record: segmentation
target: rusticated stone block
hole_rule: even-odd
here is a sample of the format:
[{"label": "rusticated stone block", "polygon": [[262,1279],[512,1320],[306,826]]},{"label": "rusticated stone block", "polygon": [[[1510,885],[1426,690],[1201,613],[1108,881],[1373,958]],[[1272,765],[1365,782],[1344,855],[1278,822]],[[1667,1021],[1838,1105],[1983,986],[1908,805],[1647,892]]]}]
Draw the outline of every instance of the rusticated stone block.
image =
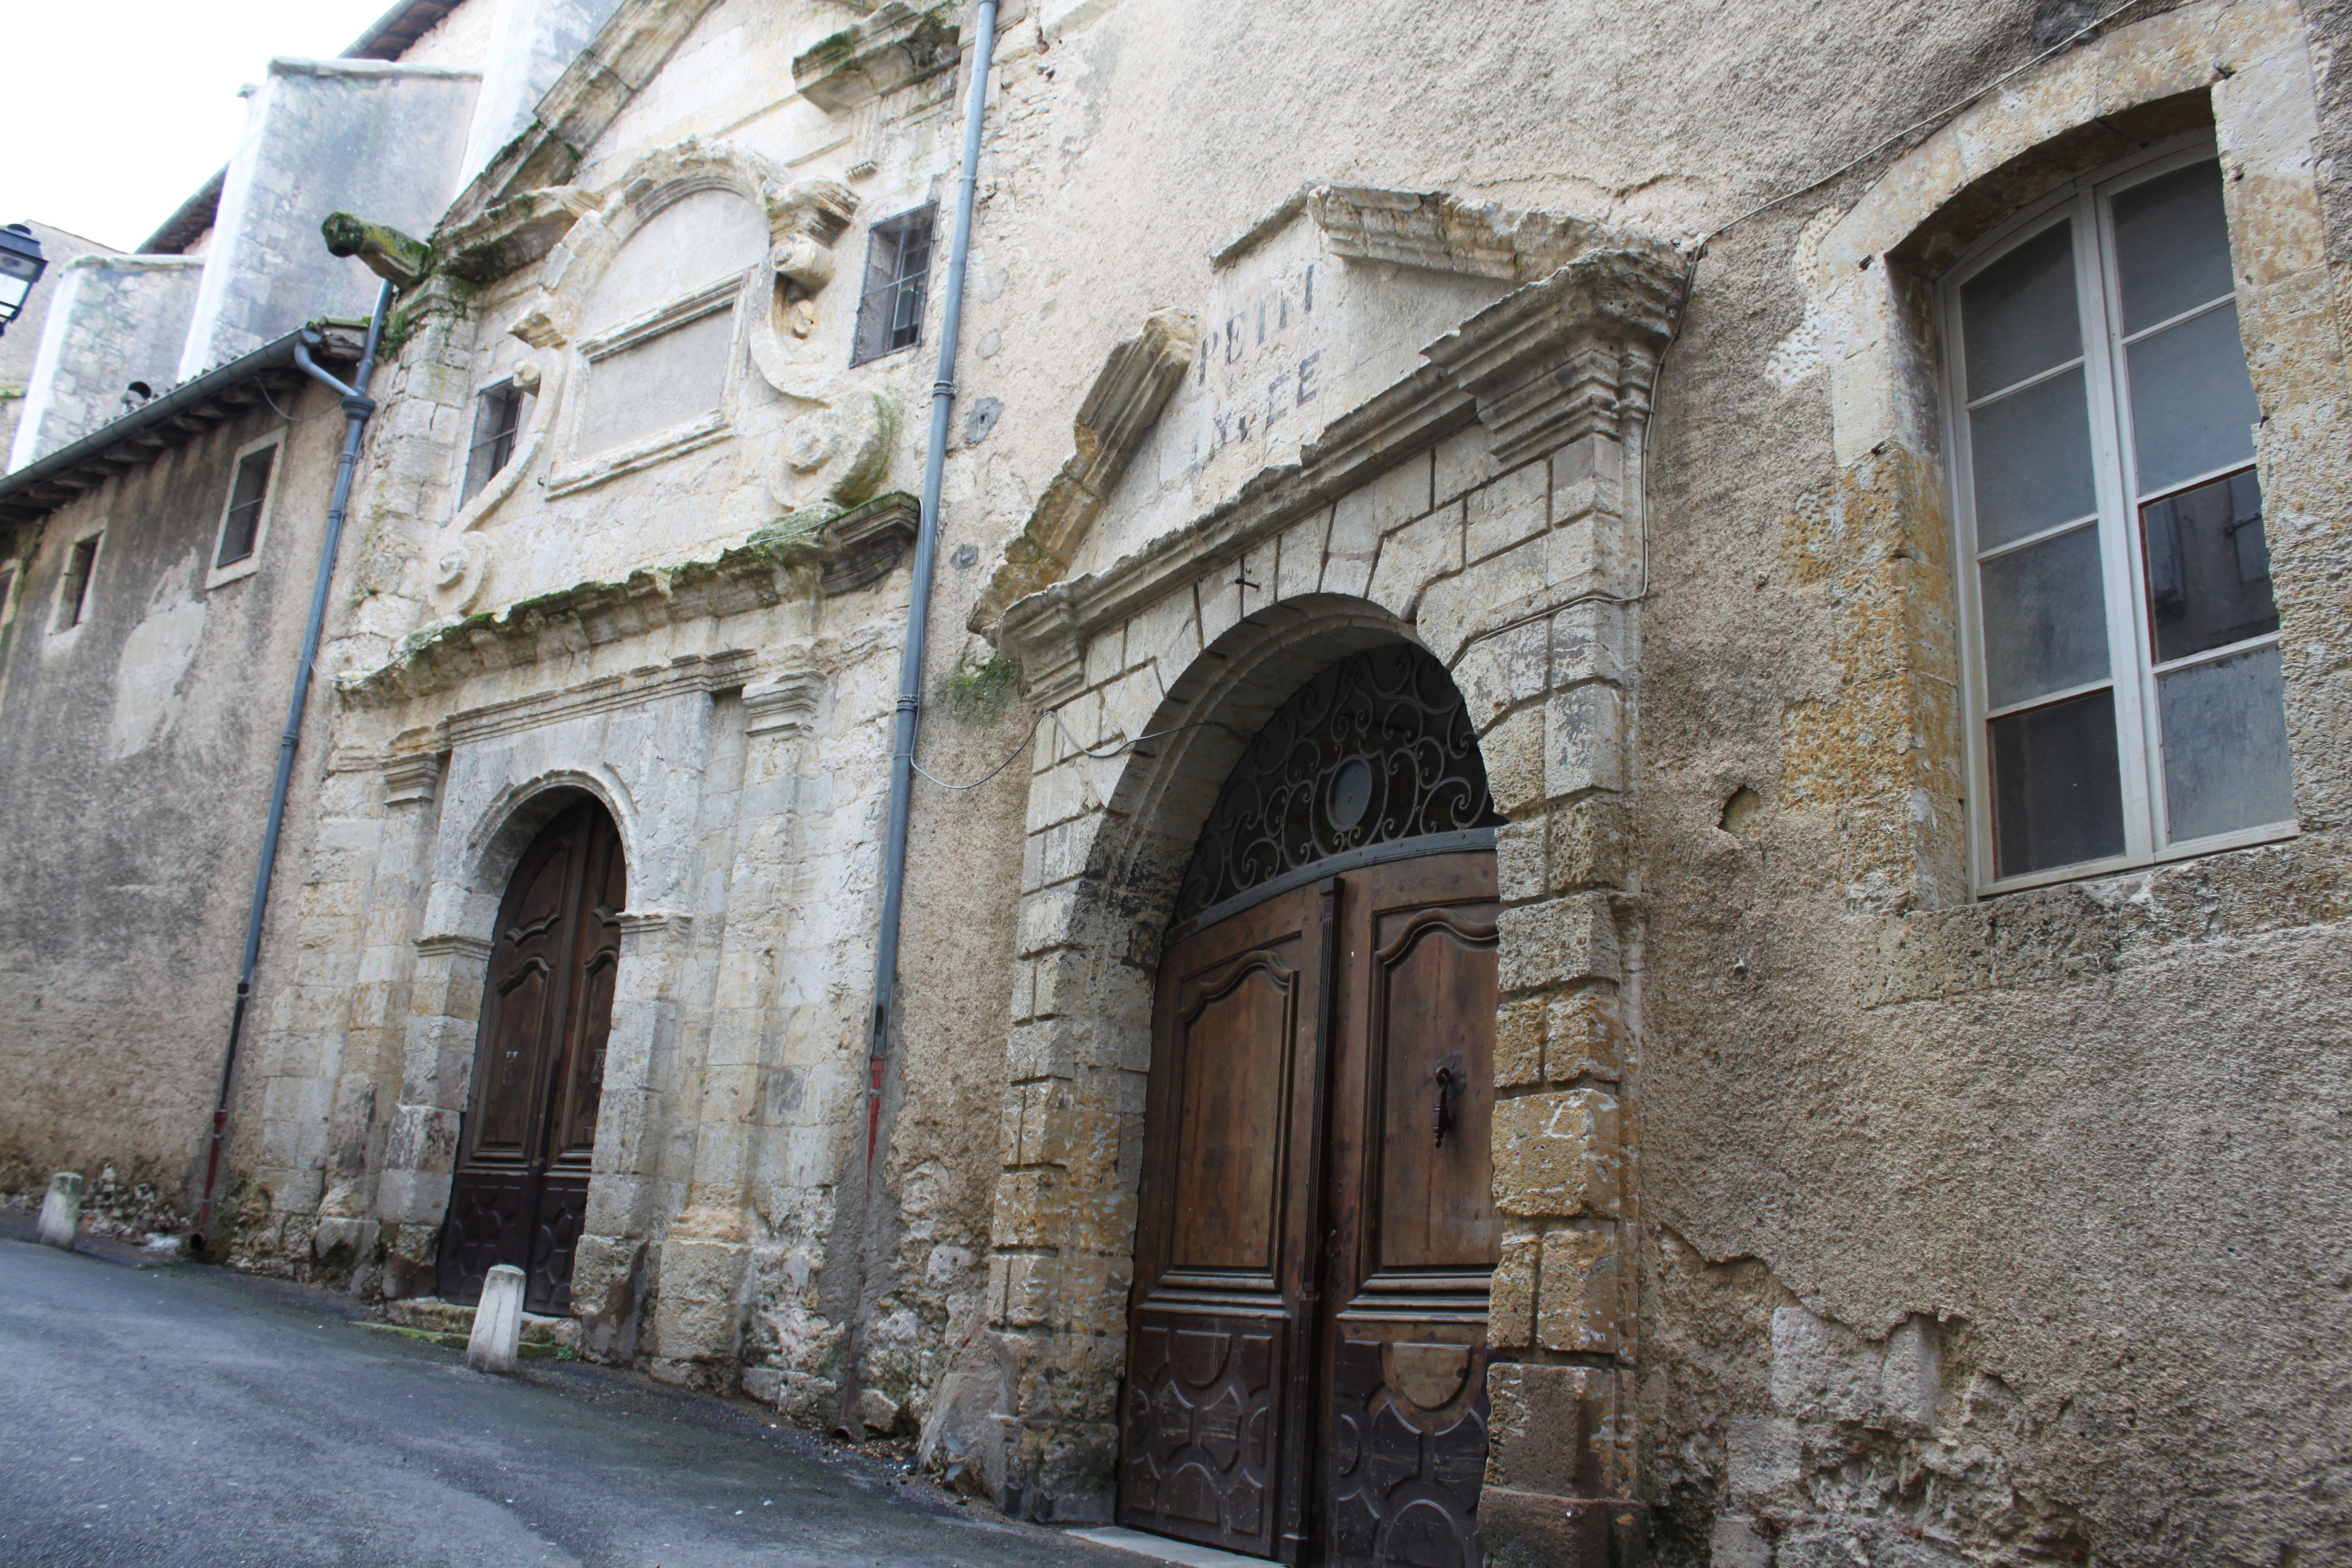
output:
[{"label": "rusticated stone block", "polygon": [[1633,836],[1632,815],[1621,796],[1597,794],[1555,808],[1549,815],[1547,879],[1550,890],[1564,892],[1625,886],[1629,879]]},{"label": "rusticated stone block", "polygon": [[1613,988],[1594,985],[1550,1001],[1544,1054],[1545,1076],[1553,1083],[1567,1083],[1585,1076],[1613,1083],[1622,1080],[1627,1043],[1620,1005]]},{"label": "rusticated stone block", "polygon": [[1629,1375],[1609,1369],[1505,1363],[1491,1364],[1486,1374],[1491,1416],[1486,1486],[1561,1498],[1609,1496],[1631,1487],[1625,1424],[1630,1415]]},{"label": "rusticated stone block", "polygon": [[1507,815],[1532,805],[1542,799],[1545,767],[1545,721],[1542,707],[1533,705],[1508,715],[1481,738],[1480,748],[1486,771],[1489,791],[1497,810]]},{"label": "rusticated stone block", "polygon": [[1618,1103],[1612,1096],[1595,1089],[1576,1089],[1501,1100],[1495,1109],[1494,1190],[1500,1212],[1526,1217],[1614,1217],[1619,1210],[1622,1163]]},{"label": "rusticated stone block", "polygon": [[1496,1087],[1505,1089],[1537,1087],[1544,1079],[1546,1036],[1552,1005],[1540,996],[1504,1004],[1497,1011],[1493,1069]]},{"label": "rusticated stone block", "polygon": [[1535,1345],[1534,1322],[1538,1264],[1544,1238],[1538,1234],[1506,1235],[1502,1244],[1500,1258],[1491,1281],[1487,1343],[1497,1349],[1524,1349]]},{"label": "rusticated stone block", "polygon": [[1617,981],[1622,973],[1614,921],[1605,895],[1589,892],[1504,910],[1499,918],[1498,984],[1506,995],[1597,980]]},{"label": "rusticated stone block", "polygon": [[1544,1236],[1537,1317],[1537,1339],[1544,1348],[1561,1352],[1614,1353],[1620,1349],[1621,1302],[1619,1238],[1614,1226],[1601,1228],[1556,1231]]},{"label": "rusticated stone block", "polygon": [[1623,785],[1623,697],[1615,687],[1595,682],[1555,694],[1547,709],[1545,795],[1556,800],[1587,790],[1621,790]]}]

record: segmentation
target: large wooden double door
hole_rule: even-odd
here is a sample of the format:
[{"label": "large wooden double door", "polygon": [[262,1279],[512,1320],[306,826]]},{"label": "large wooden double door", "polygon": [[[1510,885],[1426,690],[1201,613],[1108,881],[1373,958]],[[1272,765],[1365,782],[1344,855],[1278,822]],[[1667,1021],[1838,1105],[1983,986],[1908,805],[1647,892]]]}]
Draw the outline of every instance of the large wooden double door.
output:
[{"label": "large wooden double door", "polygon": [[1122,1429],[1118,1507],[1125,1524],[1286,1563],[1471,1568],[1483,1561],[1475,1520],[1486,1447],[1485,1324],[1499,1235],[1491,1196],[1492,1044],[1496,1005],[1495,869],[1491,848],[1388,859],[1280,893],[1178,941],[1165,953],[1160,976]]},{"label": "large wooden double door", "polygon": [[489,1268],[503,1262],[526,1270],[528,1310],[559,1314],[569,1310],[572,1256],[583,1225],[620,946],[619,917],[625,905],[625,869],[619,834],[601,804],[586,799],[564,810],[532,840],[514,872],[499,910],[482,1005],[473,1079],[438,1260],[438,1292],[453,1302],[478,1300]]}]

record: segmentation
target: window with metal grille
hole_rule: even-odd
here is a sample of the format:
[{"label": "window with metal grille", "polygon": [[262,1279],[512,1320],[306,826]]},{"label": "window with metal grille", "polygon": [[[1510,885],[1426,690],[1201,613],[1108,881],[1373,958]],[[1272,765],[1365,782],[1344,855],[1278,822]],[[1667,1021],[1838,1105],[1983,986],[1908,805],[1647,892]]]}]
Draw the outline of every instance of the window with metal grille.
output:
[{"label": "window with metal grille", "polygon": [[64,631],[79,625],[86,618],[89,586],[101,536],[94,534],[75,542],[71,547],[61,584],[52,631]]},{"label": "window with metal grille", "polygon": [[2035,207],[1966,258],[1943,285],[1972,738],[1970,752],[1979,885],[2004,888],[2107,870],[2292,833],[2295,826],[2279,634],[2252,431],[2261,418],[2240,334],[2221,166],[2210,139],[2089,179]]},{"label": "window with metal grille", "polygon": [[517,443],[526,396],[511,381],[485,389],[479,396],[462,500],[470,500],[509,461]]},{"label": "window with metal grille", "polygon": [[216,570],[250,558],[255,552],[269,486],[276,447],[272,445],[245,455],[237,464],[214,564]]},{"label": "window with metal grille", "polygon": [[865,287],[861,297],[851,363],[855,365],[920,342],[937,206],[929,205],[875,225],[871,230]]}]

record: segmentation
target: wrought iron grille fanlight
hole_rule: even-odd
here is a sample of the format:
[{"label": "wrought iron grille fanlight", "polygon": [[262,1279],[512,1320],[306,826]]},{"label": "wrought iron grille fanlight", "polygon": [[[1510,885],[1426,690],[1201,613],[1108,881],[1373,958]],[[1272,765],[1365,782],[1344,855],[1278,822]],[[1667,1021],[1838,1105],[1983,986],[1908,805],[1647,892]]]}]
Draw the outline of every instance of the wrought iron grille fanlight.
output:
[{"label": "wrought iron grille fanlight", "polygon": [[1351,656],[1323,672],[1288,699],[1249,742],[1209,815],[1179,890],[1174,917],[1179,922],[1306,867],[1389,842],[1495,826],[1503,820],[1494,808],[1471,721],[1449,676],[1432,656],[1415,646],[1399,643]]}]

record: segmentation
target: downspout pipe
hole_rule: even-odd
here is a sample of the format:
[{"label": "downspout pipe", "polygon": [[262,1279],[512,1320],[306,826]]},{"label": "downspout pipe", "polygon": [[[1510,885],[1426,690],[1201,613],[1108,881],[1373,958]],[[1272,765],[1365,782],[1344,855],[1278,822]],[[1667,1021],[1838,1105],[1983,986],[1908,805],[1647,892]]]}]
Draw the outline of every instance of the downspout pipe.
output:
[{"label": "downspout pipe", "polygon": [[281,743],[250,905],[242,959],[210,1133],[197,1223],[190,1240],[191,1250],[202,1255],[210,1231],[238,1053],[247,1016],[293,770],[364,426],[378,405],[364,393],[373,374],[394,287],[388,280],[380,286],[354,384],[348,385],[315,363],[306,341],[298,340],[292,353],[297,366],[338,395],[348,422],[315,574],[313,591]]},{"label": "downspout pipe", "polygon": [[913,568],[913,580],[898,696],[869,1042],[869,1075],[863,1140],[863,1199],[867,1215],[859,1243],[857,1283],[845,1344],[841,1425],[854,1436],[858,1382],[860,1315],[872,1263],[875,1163],[895,1018],[908,818],[946,447],[955,392],[954,378],[986,97],[998,16],[998,0],[981,0],[976,19],[973,61],[967,95],[965,125]]}]

